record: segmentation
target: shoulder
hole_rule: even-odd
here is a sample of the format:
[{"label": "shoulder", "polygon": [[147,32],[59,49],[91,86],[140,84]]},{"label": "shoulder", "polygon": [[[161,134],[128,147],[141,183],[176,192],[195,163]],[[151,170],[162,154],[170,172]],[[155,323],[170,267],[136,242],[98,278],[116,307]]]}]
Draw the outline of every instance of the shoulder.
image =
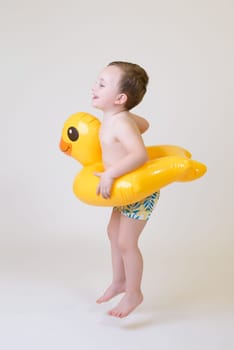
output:
[{"label": "shoulder", "polygon": [[140,134],[139,129],[134,121],[129,115],[128,113],[123,112],[115,116],[115,119],[113,125],[113,131],[115,135],[115,137],[120,138],[124,137],[128,137],[128,135],[135,134]]},{"label": "shoulder", "polygon": [[116,116],[115,123],[115,127],[126,128],[124,127],[129,128],[129,127],[134,128],[136,127],[136,123],[134,119],[129,112],[121,112]]}]

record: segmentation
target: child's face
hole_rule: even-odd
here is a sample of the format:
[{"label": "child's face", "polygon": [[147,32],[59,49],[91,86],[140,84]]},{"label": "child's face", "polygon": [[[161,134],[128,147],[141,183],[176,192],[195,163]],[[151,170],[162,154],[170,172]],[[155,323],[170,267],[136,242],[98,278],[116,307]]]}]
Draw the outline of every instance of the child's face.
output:
[{"label": "child's face", "polygon": [[118,99],[119,91],[119,85],[122,75],[122,71],[118,67],[114,66],[107,66],[99,75],[97,80],[94,85],[92,89],[92,105],[96,108],[106,111],[113,108],[115,104]]}]

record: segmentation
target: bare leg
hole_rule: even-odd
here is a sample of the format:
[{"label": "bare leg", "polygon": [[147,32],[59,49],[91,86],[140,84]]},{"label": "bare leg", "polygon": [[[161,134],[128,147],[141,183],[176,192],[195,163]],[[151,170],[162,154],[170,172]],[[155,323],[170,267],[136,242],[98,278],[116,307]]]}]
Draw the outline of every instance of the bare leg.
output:
[{"label": "bare leg", "polygon": [[116,317],[125,317],[137,307],[143,300],[143,296],[141,290],[141,285],[143,266],[143,261],[141,253],[138,247],[138,240],[141,233],[147,221],[139,220],[131,219],[123,215],[121,215],[119,230],[118,244],[121,251],[124,264],[125,273],[126,279],[126,285],[125,294],[119,303],[116,307],[109,311],[109,314]]},{"label": "bare leg", "polygon": [[120,222],[121,215],[118,211],[113,211],[108,226],[107,232],[108,230],[108,235],[110,240],[111,248],[112,261],[113,277],[112,283],[104,293],[96,302],[99,303],[105,302],[109,300],[115,296],[125,291],[125,274],[123,260],[121,252],[118,243],[118,238]]}]

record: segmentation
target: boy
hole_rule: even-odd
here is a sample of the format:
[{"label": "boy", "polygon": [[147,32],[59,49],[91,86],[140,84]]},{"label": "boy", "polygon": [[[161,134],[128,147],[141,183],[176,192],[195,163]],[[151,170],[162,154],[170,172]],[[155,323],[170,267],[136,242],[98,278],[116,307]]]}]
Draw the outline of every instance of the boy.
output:
[{"label": "boy", "polygon": [[[100,181],[96,193],[108,199],[111,195],[111,190],[114,180],[120,176],[133,170],[143,165],[148,159],[147,154],[141,134],[148,129],[149,124],[145,119],[128,112],[141,101],[145,93],[148,82],[148,76],[144,69],[138,65],[126,62],[117,61],[109,64],[100,74],[95,84],[92,89],[92,105],[103,111],[103,121],[100,130],[100,139],[102,150],[102,156],[105,169],[104,173],[96,173],[95,175],[100,177]],[[158,191],[140,202],[121,207],[114,207],[110,219],[107,230],[111,246],[113,274],[113,280],[111,285],[97,301],[97,303],[105,302],[117,295],[121,293],[125,293],[117,306],[108,312],[110,315],[121,318],[125,317],[135,309],[143,300],[143,296],[141,290],[141,283],[143,267],[143,261],[141,253],[138,247],[138,239],[159,197]],[[152,205],[150,210],[144,208],[145,201],[151,201]],[[138,208],[138,212],[136,216],[134,209]]]}]

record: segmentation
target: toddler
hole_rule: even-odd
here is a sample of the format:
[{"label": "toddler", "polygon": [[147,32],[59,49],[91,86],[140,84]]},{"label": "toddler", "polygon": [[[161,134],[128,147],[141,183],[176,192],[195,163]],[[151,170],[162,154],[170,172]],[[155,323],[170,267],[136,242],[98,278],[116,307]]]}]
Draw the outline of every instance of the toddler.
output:
[{"label": "toddler", "polygon": [[[107,199],[111,196],[111,190],[115,179],[143,165],[149,158],[141,134],[148,130],[149,124],[145,119],[130,112],[142,99],[146,91],[148,80],[148,76],[144,69],[138,65],[128,62],[116,61],[111,63],[103,69],[92,89],[92,105],[103,112],[103,120],[100,129],[100,141],[105,172],[94,174],[100,177],[97,193]],[[156,192],[141,201],[124,206],[113,208],[107,230],[110,241],[111,249],[113,276],[111,285],[97,301],[97,303],[106,302],[120,293],[124,294],[118,305],[108,312],[112,316],[123,318],[130,314],[143,300],[141,285],[143,266],[143,260],[138,245],[138,239],[159,197],[159,192]],[[150,201],[152,205],[145,205]]]}]

